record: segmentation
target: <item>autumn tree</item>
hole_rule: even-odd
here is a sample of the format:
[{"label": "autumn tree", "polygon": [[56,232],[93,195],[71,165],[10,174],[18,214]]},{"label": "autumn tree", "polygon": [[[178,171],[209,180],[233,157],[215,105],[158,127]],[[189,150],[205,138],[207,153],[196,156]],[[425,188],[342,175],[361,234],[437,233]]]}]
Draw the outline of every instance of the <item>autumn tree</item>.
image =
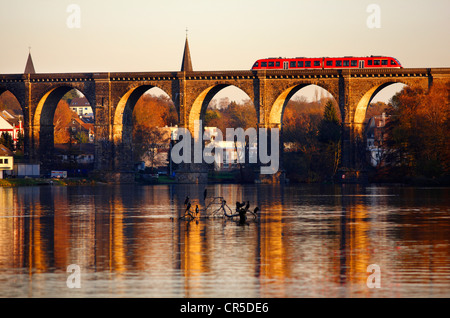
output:
[{"label": "autumn tree", "polygon": [[54,127],[54,142],[57,144],[63,144],[71,142],[75,136],[71,136],[71,132],[67,128],[67,127],[73,119],[78,118],[77,114],[70,109],[69,105],[66,100],[61,100],[58,104],[55,112],[53,121]]},{"label": "autumn tree", "polygon": [[170,135],[161,130],[162,127],[169,126],[173,126],[178,123],[178,115],[174,106],[169,97],[163,95],[159,96],[144,94],[138,101],[135,106],[133,112],[133,140],[134,158],[138,161],[146,161],[151,167],[162,164],[158,158],[159,148],[169,147]]},{"label": "autumn tree", "polygon": [[255,128],[257,125],[257,120],[256,111],[251,100],[247,100],[242,103],[238,103],[234,101],[225,104],[230,100],[227,98],[220,99],[219,106],[215,102],[213,106],[209,105],[204,116],[204,126],[213,127],[217,127],[225,134],[227,128],[242,128],[245,130],[251,127]]},{"label": "autumn tree", "polygon": [[387,132],[387,145],[390,151],[387,161],[391,168],[400,169],[402,173],[411,176],[424,176],[430,178],[436,178],[449,173],[450,159],[449,151],[450,145],[448,138],[450,132],[449,117],[449,98],[450,84],[435,83],[429,91],[418,88],[405,87],[402,91],[394,96],[388,109],[389,121],[386,128]]},{"label": "autumn tree", "polygon": [[388,106],[389,105],[383,102],[379,101],[378,102],[370,104],[366,111],[366,118],[369,119],[375,116],[380,115],[387,110]]},{"label": "autumn tree", "polygon": [[209,107],[206,111],[204,119],[204,126],[212,127],[216,127],[222,130],[224,127],[222,118],[223,116],[222,112],[221,112],[217,109],[209,109]]}]

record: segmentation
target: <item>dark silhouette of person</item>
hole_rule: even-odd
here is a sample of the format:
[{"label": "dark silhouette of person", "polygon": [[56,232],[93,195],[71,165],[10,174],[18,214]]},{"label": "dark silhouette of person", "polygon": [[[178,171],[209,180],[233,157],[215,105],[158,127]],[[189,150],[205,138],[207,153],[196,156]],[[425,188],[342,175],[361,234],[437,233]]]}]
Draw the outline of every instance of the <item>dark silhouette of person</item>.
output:
[{"label": "dark silhouette of person", "polygon": [[189,196],[186,196],[186,198],[184,204],[185,205],[187,205],[190,199],[189,200]]}]

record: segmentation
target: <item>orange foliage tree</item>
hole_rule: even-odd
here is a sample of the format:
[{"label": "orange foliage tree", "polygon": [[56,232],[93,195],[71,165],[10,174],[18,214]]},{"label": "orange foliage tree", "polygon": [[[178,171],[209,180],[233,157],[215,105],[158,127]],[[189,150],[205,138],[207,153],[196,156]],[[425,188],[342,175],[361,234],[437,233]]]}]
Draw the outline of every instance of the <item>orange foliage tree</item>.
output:
[{"label": "orange foliage tree", "polygon": [[255,108],[252,102],[248,100],[240,104],[234,101],[230,102],[227,104],[224,102],[228,102],[228,99],[224,99],[220,101],[219,106],[210,106],[206,111],[204,122],[204,126],[213,127],[217,127],[225,134],[227,128],[242,128],[245,130],[251,127],[256,128],[257,124],[257,117]]},{"label": "orange foliage tree", "polygon": [[54,144],[61,144],[70,143],[72,140],[69,130],[67,128],[70,123],[72,119],[77,118],[77,114],[70,109],[69,104],[65,100],[61,100],[58,104],[55,112],[53,121],[54,127]]},{"label": "orange foliage tree", "polygon": [[133,154],[136,161],[149,161],[152,166],[155,164],[155,149],[156,145],[166,144],[168,145],[170,141],[167,135],[161,132],[159,128],[167,126],[175,126],[178,122],[178,115],[174,106],[169,97],[163,95],[159,96],[144,94],[137,102],[133,111]]},{"label": "orange foliage tree", "polygon": [[394,96],[388,110],[390,117],[387,127],[387,145],[390,150],[387,160],[391,168],[399,170],[410,176],[423,176],[429,178],[435,178],[450,174],[450,108],[449,100],[450,84],[435,83],[428,92],[418,88],[405,87],[402,91]]}]

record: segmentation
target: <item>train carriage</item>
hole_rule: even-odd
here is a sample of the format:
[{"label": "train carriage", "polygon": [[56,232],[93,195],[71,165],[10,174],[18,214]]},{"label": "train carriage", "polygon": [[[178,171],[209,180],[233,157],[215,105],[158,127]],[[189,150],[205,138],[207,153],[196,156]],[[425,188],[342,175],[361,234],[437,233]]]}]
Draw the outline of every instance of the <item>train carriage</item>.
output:
[{"label": "train carriage", "polygon": [[288,70],[293,69],[297,70],[308,69],[354,69],[377,68],[402,68],[401,63],[396,59],[392,57],[380,56],[371,56],[369,57],[333,57],[311,58],[300,57],[294,58],[270,58],[257,60],[253,65],[252,70],[259,70],[263,69],[270,70]]}]

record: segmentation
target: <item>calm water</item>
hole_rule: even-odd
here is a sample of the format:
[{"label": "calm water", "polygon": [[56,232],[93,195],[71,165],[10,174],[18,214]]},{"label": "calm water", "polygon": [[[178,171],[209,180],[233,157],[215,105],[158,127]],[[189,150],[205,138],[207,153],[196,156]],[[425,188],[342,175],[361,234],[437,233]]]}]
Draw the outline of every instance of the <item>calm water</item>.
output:
[{"label": "calm water", "polygon": [[[203,186],[161,186],[36,187],[0,188],[0,297],[262,297],[450,297],[450,189],[342,186],[208,185],[208,197],[223,196],[232,208],[236,201],[250,201],[251,207],[260,206],[260,217],[242,226],[235,221],[218,218],[187,222],[176,219],[184,213],[184,196],[189,195],[194,205],[204,208]],[[366,286],[369,264],[379,264],[381,272],[381,289],[371,289]],[[68,289],[66,282],[70,274],[66,270],[71,263],[81,267],[81,289]]]}]

